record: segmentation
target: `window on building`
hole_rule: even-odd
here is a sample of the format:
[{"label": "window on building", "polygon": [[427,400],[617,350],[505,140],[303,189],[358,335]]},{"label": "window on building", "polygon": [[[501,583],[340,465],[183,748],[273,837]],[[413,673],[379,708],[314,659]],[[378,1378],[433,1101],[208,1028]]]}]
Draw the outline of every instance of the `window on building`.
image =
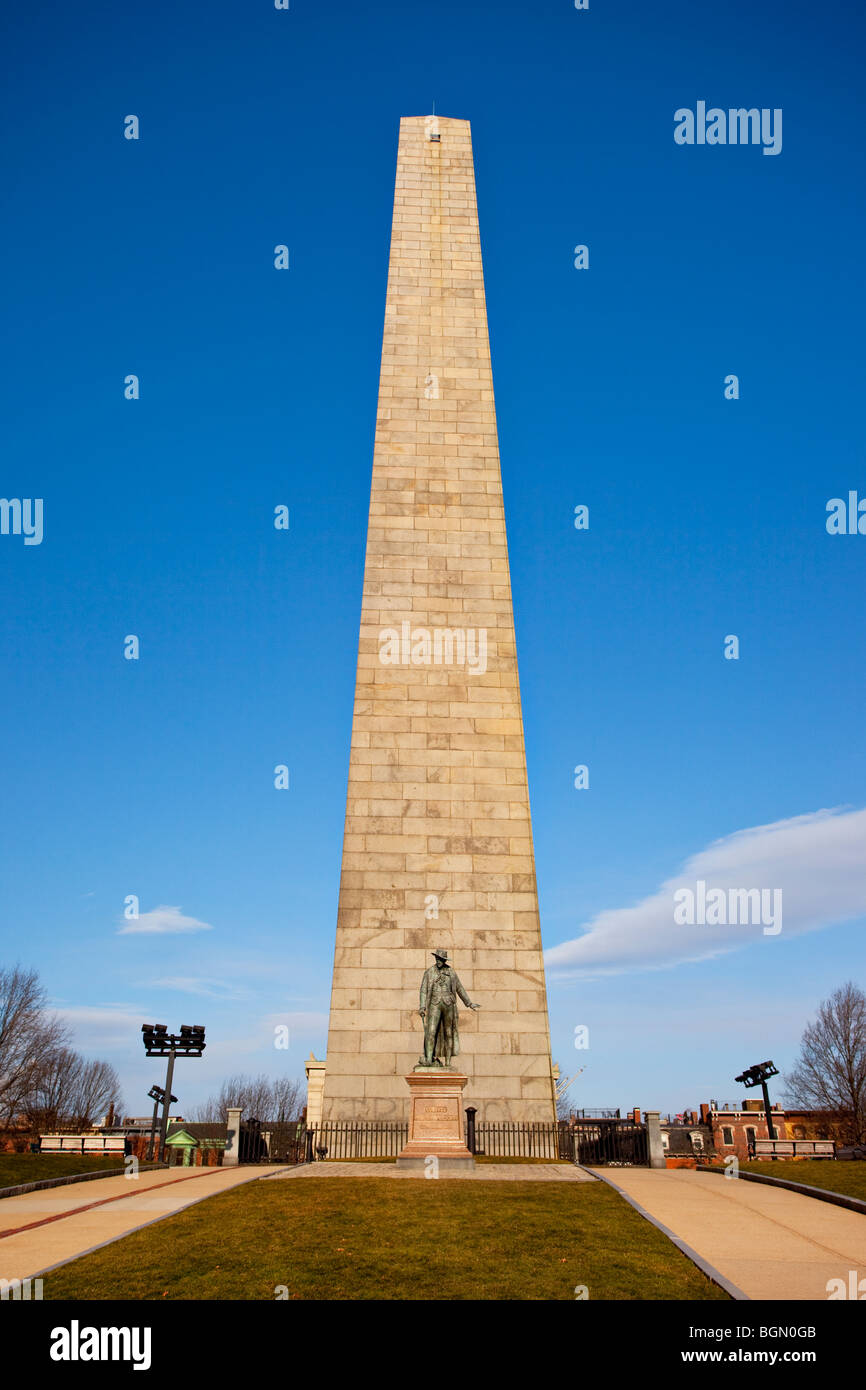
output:
[{"label": "window on building", "polygon": [[691,1132],[690,1136],[693,1148],[696,1152],[703,1152],[704,1148],[704,1140],[703,1135],[699,1132]]},{"label": "window on building", "polygon": [[669,1145],[669,1136],[666,1132],[662,1132],[661,1136],[661,1140],[663,1149],[668,1149]]},{"label": "window on building", "polygon": [[729,1126],[723,1126],[722,1133],[723,1145],[733,1147],[734,1143],[733,1128]]},{"label": "window on building", "polygon": [[756,1137],[756,1128],[753,1126],[745,1126],[745,1134],[748,1144],[754,1144]]}]

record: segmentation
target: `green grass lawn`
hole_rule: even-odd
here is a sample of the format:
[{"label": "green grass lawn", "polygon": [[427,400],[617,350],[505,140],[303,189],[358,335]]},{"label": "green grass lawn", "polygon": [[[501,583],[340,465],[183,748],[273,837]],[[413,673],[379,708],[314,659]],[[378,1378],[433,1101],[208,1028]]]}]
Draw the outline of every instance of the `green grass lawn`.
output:
[{"label": "green grass lawn", "polygon": [[604,1184],[306,1177],[250,1183],[226,1192],[45,1275],[45,1299],[208,1300],[273,1300],[280,1285],[296,1300],[575,1300],[575,1285],[586,1285],[590,1299],[723,1300],[728,1296],[709,1281],[665,1237]]},{"label": "green grass lawn", "polygon": [[742,1171],[758,1173],[847,1195],[866,1201],[866,1161],[807,1160],[794,1161],[764,1160],[741,1164]]},{"label": "green grass lawn", "polygon": [[[0,1153],[0,1189],[25,1183],[106,1170],[123,1171],[123,1157],[95,1155],[78,1156],[55,1154],[22,1154]],[[147,1168],[147,1164],[141,1164],[141,1169]]]}]

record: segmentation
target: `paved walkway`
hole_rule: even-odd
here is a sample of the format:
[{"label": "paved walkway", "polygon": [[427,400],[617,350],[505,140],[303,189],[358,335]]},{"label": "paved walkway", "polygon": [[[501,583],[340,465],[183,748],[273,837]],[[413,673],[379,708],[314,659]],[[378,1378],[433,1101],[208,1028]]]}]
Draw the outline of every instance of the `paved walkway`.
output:
[{"label": "paved walkway", "polygon": [[262,1170],[254,1167],[221,1167],[200,1169],[164,1169],[141,1174],[135,1179],[115,1177],[31,1193],[0,1200],[0,1279],[29,1279],[47,1270],[224,1190],[263,1177]]},{"label": "paved walkway", "polygon": [[[596,1181],[592,1175],[572,1164],[542,1164],[529,1163],[525,1164],[479,1164],[467,1171],[443,1172],[441,1180],[510,1181],[562,1181],[577,1182]],[[290,1179],[294,1178],[367,1177],[425,1180],[425,1172],[399,1169],[395,1163],[376,1163],[331,1161],[314,1163],[286,1169],[269,1177]]]},{"label": "paved walkway", "polygon": [[866,1277],[866,1216],[818,1200],[778,1188],[691,1170],[654,1170],[642,1168],[607,1168],[604,1175],[753,1300],[827,1300],[827,1280],[842,1278],[847,1289],[850,1270],[858,1270],[858,1278]]}]

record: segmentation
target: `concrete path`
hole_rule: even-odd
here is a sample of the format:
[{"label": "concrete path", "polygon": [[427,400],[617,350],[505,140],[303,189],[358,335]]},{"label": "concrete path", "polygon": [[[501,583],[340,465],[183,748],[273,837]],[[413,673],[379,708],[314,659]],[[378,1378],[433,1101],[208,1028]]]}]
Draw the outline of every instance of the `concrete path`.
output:
[{"label": "concrete path", "polygon": [[159,1170],[141,1174],[135,1180],[122,1177],[103,1179],[95,1183],[75,1184],[5,1199],[0,1204],[0,1279],[29,1279],[152,1222],[237,1185],[262,1178],[262,1169],[254,1167]]},{"label": "concrete path", "polygon": [[[566,1163],[558,1164],[492,1164],[478,1164],[470,1171],[443,1173],[441,1180],[510,1181],[561,1181],[578,1182],[595,1181],[595,1176],[573,1164]],[[278,1174],[269,1174],[268,1177],[293,1178],[367,1177],[426,1180],[423,1171],[407,1171],[400,1169],[393,1163],[376,1163],[331,1161],[314,1163],[285,1169]]]},{"label": "concrete path", "polygon": [[827,1300],[827,1280],[842,1279],[848,1287],[849,1271],[858,1270],[858,1278],[866,1277],[866,1216],[790,1191],[691,1170],[656,1170],[641,1168],[606,1168],[603,1175],[693,1249],[752,1300]]}]

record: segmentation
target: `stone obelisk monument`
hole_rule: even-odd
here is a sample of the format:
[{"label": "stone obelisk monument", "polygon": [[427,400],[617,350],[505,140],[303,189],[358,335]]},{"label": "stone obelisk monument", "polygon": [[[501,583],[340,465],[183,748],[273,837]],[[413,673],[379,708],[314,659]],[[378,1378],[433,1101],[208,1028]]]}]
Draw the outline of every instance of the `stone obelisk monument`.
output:
[{"label": "stone obelisk monument", "polygon": [[405,1120],[409,1105],[406,1077],[424,1049],[417,986],[437,947],[445,947],[478,1011],[460,1010],[457,1068],[468,1076],[463,1103],[477,1107],[480,1119],[536,1121],[554,1119],[554,1094],[501,479],[469,122],[441,116],[401,119],[372,481],[323,1107],[324,1120]]}]

